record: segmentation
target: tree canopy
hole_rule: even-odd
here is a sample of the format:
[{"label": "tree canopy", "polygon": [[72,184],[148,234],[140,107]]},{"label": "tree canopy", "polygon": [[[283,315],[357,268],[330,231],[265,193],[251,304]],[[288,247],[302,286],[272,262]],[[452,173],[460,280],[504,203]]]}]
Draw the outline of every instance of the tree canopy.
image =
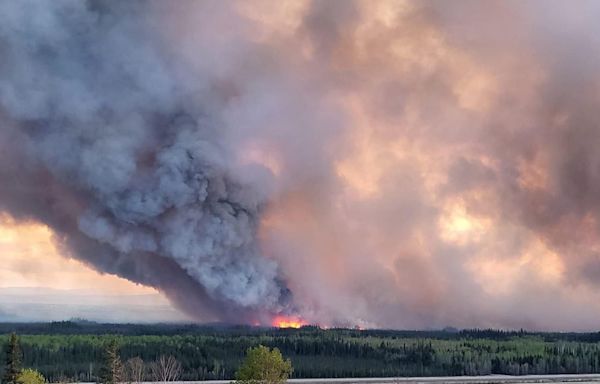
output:
[{"label": "tree canopy", "polygon": [[288,379],[292,372],[292,365],[290,359],[284,359],[279,349],[275,348],[271,349],[260,344],[259,346],[248,349],[246,357],[236,374],[236,380],[241,383],[246,383],[279,384],[284,383]]},{"label": "tree canopy", "polygon": [[[150,367],[162,356],[173,356],[181,365],[180,379],[188,381],[209,380],[235,380],[235,374],[246,356],[248,348],[263,345],[270,348],[278,348],[285,357],[291,360],[294,370],[291,377],[298,378],[488,375],[493,374],[517,375],[536,374],[583,374],[600,372],[600,333],[545,333],[518,331],[484,330],[413,331],[300,328],[302,329],[265,329],[249,327],[198,326],[194,325],[87,324],[59,323],[0,324],[0,361],[5,362],[12,331],[18,331],[18,342],[22,355],[22,366],[38,369],[50,382],[100,382],[100,372],[105,365],[105,351],[108,340],[117,339],[119,343],[119,356],[125,361],[138,357],[138,371],[147,380],[155,380]],[[143,380],[130,371],[123,381],[139,382]]]},{"label": "tree canopy", "polygon": [[38,371],[30,368],[27,368],[22,370],[18,377],[17,381],[21,384],[44,384],[46,381],[45,377]]}]

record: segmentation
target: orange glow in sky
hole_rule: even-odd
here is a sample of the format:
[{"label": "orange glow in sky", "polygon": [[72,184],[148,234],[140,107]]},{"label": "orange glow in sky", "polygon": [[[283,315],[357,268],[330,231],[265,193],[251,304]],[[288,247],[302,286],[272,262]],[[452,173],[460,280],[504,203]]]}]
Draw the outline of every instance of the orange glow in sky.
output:
[{"label": "orange glow in sky", "polygon": [[0,319],[14,321],[46,321],[65,320],[73,317],[105,322],[126,321],[158,322],[183,321],[188,318],[173,307],[165,296],[154,288],[134,283],[118,276],[99,272],[80,261],[70,257],[58,243],[51,229],[41,223],[27,222],[17,222],[9,217],[0,214],[0,253],[2,260],[0,269]]},{"label": "orange glow in sky", "polygon": [[100,291],[110,294],[147,294],[158,293],[154,288],[143,286],[113,275],[99,273],[78,260],[62,255],[55,243],[52,232],[46,225],[35,223],[18,223],[7,217],[0,216],[0,254],[2,254],[2,264],[0,268],[0,288],[27,287],[39,287],[66,290],[89,290]]}]

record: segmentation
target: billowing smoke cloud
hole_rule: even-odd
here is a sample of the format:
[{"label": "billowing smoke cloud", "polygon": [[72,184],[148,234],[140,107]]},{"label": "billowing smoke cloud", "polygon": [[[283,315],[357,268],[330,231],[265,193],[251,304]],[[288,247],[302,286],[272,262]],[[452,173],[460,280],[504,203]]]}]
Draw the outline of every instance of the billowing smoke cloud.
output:
[{"label": "billowing smoke cloud", "polygon": [[598,282],[600,241],[598,115],[600,57],[595,2],[502,1],[481,3],[477,1],[310,1],[277,3],[257,2],[4,2],[0,6],[0,210],[16,218],[43,222],[53,229],[65,253],[89,263],[93,268],[161,289],[175,303],[200,320],[267,321],[275,314],[296,314],[320,324],[390,327],[491,326],[554,329],[592,329],[600,313]]},{"label": "billowing smoke cloud", "polygon": [[229,174],[226,151],[219,142],[219,121],[214,121],[205,103],[195,101],[193,89],[179,83],[166,57],[156,45],[151,17],[141,5],[75,2],[45,4],[21,2],[2,5],[2,78],[0,87],[3,121],[2,206],[10,214],[42,221],[54,228],[75,257],[84,259],[100,270],[118,274],[144,284],[156,285],[186,302],[197,297],[225,303],[217,306],[245,310],[282,311],[288,304],[288,292],[279,276],[276,263],[261,256],[256,239],[256,225],[265,196],[259,189]]}]

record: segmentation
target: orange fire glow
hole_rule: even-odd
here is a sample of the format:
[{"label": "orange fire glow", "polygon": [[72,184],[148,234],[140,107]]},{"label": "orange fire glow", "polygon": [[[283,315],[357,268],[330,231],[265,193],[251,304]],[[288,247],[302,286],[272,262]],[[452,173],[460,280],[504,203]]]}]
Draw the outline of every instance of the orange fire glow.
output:
[{"label": "orange fire glow", "polygon": [[304,320],[298,317],[288,316],[277,316],[272,320],[272,325],[279,328],[299,328],[307,324]]}]

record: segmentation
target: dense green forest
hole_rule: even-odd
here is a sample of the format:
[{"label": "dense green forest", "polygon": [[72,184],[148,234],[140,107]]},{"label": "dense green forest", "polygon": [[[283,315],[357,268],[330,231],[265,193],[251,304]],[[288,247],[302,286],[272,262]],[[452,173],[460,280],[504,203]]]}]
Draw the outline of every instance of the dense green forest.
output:
[{"label": "dense green forest", "polygon": [[300,329],[277,329],[248,327],[180,325],[122,325],[81,322],[60,322],[40,324],[0,324],[0,342],[7,344],[8,333],[15,331],[19,334],[24,357],[24,366],[38,369],[51,381],[95,381],[101,365],[103,350],[108,341],[116,338],[120,346],[122,360],[138,356],[148,363],[163,355],[173,355],[182,365],[181,380],[231,379],[249,347],[261,344],[279,348],[283,354],[291,359],[294,367],[293,377],[335,377],[473,375],[500,374],[591,373],[600,372],[600,333],[530,333],[522,331],[510,332],[490,330],[440,331],[406,331],[331,329],[325,330],[314,327],[304,327]]}]

